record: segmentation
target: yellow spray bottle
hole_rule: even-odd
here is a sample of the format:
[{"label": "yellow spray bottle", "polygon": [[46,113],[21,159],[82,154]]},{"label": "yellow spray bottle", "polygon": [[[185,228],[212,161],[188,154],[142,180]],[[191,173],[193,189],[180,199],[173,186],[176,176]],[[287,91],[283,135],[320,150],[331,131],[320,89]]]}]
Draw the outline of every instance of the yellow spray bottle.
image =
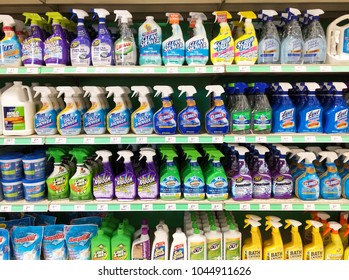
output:
[{"label": "yellow spray bottle", "polygon": [[344,250],[342,241],[338,232],[342,226],[338,222],[332,221],[331,221],[327,223],[326,228],[323,233],[323,236],[329,232],[331,232],[330,235],[331,242],[324,247],[324,259],[327,260],[342,260],[343,258]]},{"label": "yellow spray bottle", "polygon": [[284,248],[282,239],[281,234],[279,228],[283,226],[280,222],[276,222],[271,220],[266,222],[267,228],[266,226],[266,231],[272,228],[272,244],[268,245],[263,248],[263,260],[284,260]]},{"label": "yellow spray bottle", "polygon": [[[268,226],[270,221],[278,222],[282,221],[280,220],[282,219],[276,216],[267,216],[265,217],[266,221],[265,225],[266,227]],[[268,246],[272,244],[272,237],[269,238],[263,242],[263,247],[264,247]],[[270,227],[269,228],[270,230]]]},{"label": "yellow spray bottle", "polygon": [[[247,214],[245,215],[246,219],[250,219],[258,222],[262,220],[262,218],[256,215],[252,214]],[[252,242],[252,239],[250,238],[246,238],[244,244],[248,244]],[[260,240],[262,240],[262,237],[259,226],[257,229],[259,236]]]},{"label": "yellow spray bottle", "polygon": [[[347,246],[344,252],[344,258],[342,259],[346,260],[349,260],[349,246]],[[349,233],[349,225],[347,224],[345,233],[344,234],[345,237],[348,237]]]},{"label": "yellow spray bottle", "polygon": [[313,220],[307,220],[306,222],[307,226],[305,228],[306,230],[312,227],[312,242],[304,246],[303,253],[303,260],[323,260],[324,258],[324,247],[322,238],[320,233],[320,229],[323,225],[321,222]]},{"label": "yellow spray bottle", "polygon": [[232,18],[231,14],[226,11],[216,11],[212,13],[215,17],[215,22],[218,22],[220,25],[220,29],[219,33],[215,38],[211,40],[210,45],[210,58],[213,65],[229,65],[233,63],[234,59],[234,41],[232,35],[231,29],[227,21],[227,20]]},{"label": "yellow spray bottle", "polygon": [[298,229],[302,224],[302,223],[296,220],[290,219],[286,219],[285,222],[286,222],[285,229],[286,229],[292,225],[291,232],[291,241],[288,243],[284,245],[285,255],[285,259],[288,260],[302,260],[303,258],[303,246],[301,237]]},{"label": "yellow spray bottle", "polygon": [[234,54],[235,58],[235,63],[239,65],[253,65],[257,61],[258,55],[258,42],[255,30],[251,19],[256,19],[257,17],[255,13],[251,11],[244,11],[237,13],[240,17],[240,22],[245,18],[244,30],[245,34],[236,39],[235,44]]},{"label": "yellow spray bottle", "polygon": [[245,219],[245,224],[244,228],[248,227],[250,224],[251,228],[250,232],[251,234],[251,242],[243,245],[242,250],[242,259],[245,260],[262,260],[262,240],[260,236],[259,230],[259,226],[261,226],[261,223],[251,219]]}]

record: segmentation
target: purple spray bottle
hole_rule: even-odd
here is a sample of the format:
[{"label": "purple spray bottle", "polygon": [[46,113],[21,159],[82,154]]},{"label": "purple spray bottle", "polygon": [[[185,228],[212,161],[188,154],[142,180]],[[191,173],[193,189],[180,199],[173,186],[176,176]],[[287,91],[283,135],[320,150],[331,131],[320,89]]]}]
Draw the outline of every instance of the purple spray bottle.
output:
[{"label": "purple spray bottle", "polygon": [[132,151],[126,150],[122,150],[117,152],[119,156],[117,160],[119,161],[123,157],[124,161],[123,167],[120,173],[115,176],[115,195],[118,200],[131,201],[135,199],[137,195],[137,180],[134,169],[132,164],[131,159],[134,155]]},{"label": "purple spray bottle", "polygon": [[267,164],[265,160],[265,154],[270,150],[264,146],[257,144],[256,143],[255,148],[255,149],[258,153],[258,160],[255,166],[254,166],[252,175],[253,181],[253,198],[260,199],[267,199],[271,197],[271,188],[272,182],[269,169]]},{"label": "purple spray bottle", "polygon": [[102,158],[102,171],[95,175],[94,174],[93,181],[93,194],[96,200],[112,200],[114,196],[114,176],[111,164],[110,163],[109,159],[112,155],[111,151],[105,150],[99,150],[95,152],[97,156],[95,160]]}]

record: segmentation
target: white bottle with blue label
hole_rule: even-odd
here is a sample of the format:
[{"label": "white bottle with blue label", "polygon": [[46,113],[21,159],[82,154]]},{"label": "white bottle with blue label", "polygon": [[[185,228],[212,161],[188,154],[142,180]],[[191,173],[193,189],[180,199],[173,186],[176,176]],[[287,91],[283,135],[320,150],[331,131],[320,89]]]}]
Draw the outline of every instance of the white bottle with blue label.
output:
[{"label": "white bottle with blue label", "polygon": [[132,86],[131,89],[134,93],[133,92],[133,96],[137,94],[139,95],[139,99],[140,106],[132,113],[131,118],[131,127],[132,131],[136,134],[152,134],[154,130],[153,122],[154,112],[152,105],[147,96],[151,93],[151,88],[144,86]]}]

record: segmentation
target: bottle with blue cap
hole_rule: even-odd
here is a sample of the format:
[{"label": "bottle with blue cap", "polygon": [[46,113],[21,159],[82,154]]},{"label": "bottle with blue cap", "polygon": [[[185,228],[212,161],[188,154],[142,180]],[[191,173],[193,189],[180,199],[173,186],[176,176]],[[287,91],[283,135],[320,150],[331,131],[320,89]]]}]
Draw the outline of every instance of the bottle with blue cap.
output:
[{"label": "bottle with blue cap", "polygon": [[251,125],[253,133],[260,134],[270,133],[272,124],[272,110],[269,102],[265,92],[269,85],[261,82],[254,83],[254,90],[255,98],[254,107],[251,113],[251,119],[252,125]]}]

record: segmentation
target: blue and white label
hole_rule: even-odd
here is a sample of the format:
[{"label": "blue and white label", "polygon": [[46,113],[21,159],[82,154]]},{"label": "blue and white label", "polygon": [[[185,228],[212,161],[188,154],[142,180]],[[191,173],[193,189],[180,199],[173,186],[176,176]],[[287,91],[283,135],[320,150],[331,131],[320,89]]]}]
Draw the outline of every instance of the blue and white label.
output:
[{"label": "blue and white label", "polygon": [[139,32],[138,36],[139,48],[139,64],[142,65],[161,65],[162,61],[161,60],[161,42],[162,40],[161,35],[161,31],[160,31],[156,28],[152,28],[152,25],[149,24],[145,26],[148,28],[147,31],[143,32]]},{"label": "blue and white label", "polygon": [[84,38],[78,38],[74,40],[73,40],[70,47],[70,52],[71,62],[72,66],[89,66],[91,62],[91,43],[88,39]]},{"label": "blue and white label", "polygon": [[186,43],[186,61],[188,65],[206,65],[207,62],[209,57],[209,50],[207,38],[199,38],[201,39],[193,40],[188,40]]},{"label": "blue and white label", "polygon": [[177,127],[177,115],[175,111],[174,111],[172,107],[164,107],[154,114],[154,129],[156,133],[161,135],[164,134],[172,134],[176,133]]},{"label": "blue and white label", "polygon": [[335,125],[335,129],[345,132],[348,128],[348,109],[343,109],[345,110],[341,110],[335,113],[335,119],[334,117]]},{"label": "blue and white label", "polygon": [[64,114],[61,115],[59,121],[59,130],[62,135],[73,135],[80,134],[81,130],[81,115],[79,111],[75,111],[70,113]]},{"label": "blue and white label", "polygon": [[110,113],[107,117],[107,123],[108,131],[112,134],[126,134],[129,132],[130,128],[130,114],[129,110],[123,110],[125,111],[120,111],[110,112]]},{"label": "blue and white label", "polygon": [[196,199],[204,199],[205,197],[205,184],[203,180],[199,177],[195,176],[193,176],[188,179],[188,180],[184,182],[184,197],[190,200],[191,199],[195,200]]},{"label": "blue and white label", "polygon": [[261,64],[275,63],[279,61],[280,55],[280,42],[275,39],[271,38],[269,39],[264,39],[259,43],[258,50],[258,63]]},{"label": "blue and white label", "polygon": [[132,118],[132,128],[135,134],[152,134],[154,129],[153,122],[153,118],[154,114],[153,114],[152,110],[143,111],[141,112],[135,112]]},{"label": "blue and white label", "polygon": [[83,117],[83,121],[84,131],[88,134],[101,134],[105,133],[106,129],[106,124],[105,111],[101,109],[102,110],[97,110],[93,112],[86,112]]},{"label": "blue and white label", "polygon": [[304,50],[303,59],[304,63],[324,63],[326,58],[326,40],[321,38],[315,38],[305,41],[304,46]]},{"label": "blue and white label", "polygon": [[316,109],[314,110],[313,110],[306,112],[305,119],[306,123],[306,127],[309,129],[315,129],[320,127],[321,126],[322,118],[322,110],[320,109]]},{"label": "blue and white label", "polygon": [[40,226],[30,226],[26,227],[14,227],[11,237],[11,240],[14,251],[14,255],[16,260],[40,260],[41,251],[41,247],[44,227]]},{"label": "blue and white label", "polygon": [[183,38],[177,38],[173,40],[172,41],[170,37],[169,39],[163,42],[162,47],[162,58],[165,65],[183,65],[185,57],[185,51],[184,42]]},{"label": "blue and white label", "polygon": [[67,250],[64,232],[64,226],[62,225],[49,225],[44,227],[43,247],[43,251],[44,259],[47,260],[66,260],[67,258]]},{"label": "blue and white label", "polygon": [[165,178],[160,182],[160,197],[163,198],[173,198],[180,199],[181,195],[181,185],[177,178],[173,176],[169,176]]},{"label": "blue and white label", "polygon": [[206,129],[208,133],[213,134],[223,134],[228,133],[229,129],[229,125],[228,114],[225,108],[225,106],[216,106],[213,110],[209,111],[206,115]]},{"label": "blue and white label", "polygon": [[200,132],[201,128],[200,113],[197,108],[196,106],[189,106],[181,112],[180,113],[178,117],[179,129],[179,131],[183,134],[196,134]]},{"label": "blue and white label", "polygon": [[226,178],[221,176],[218,176],[208,183],[207,181],[207,192],[206,194],[208,199],[219,200],[224,200],[228,198],[228,182]]},{"label": "blue and white label", "polygon": [[50,110],[43,112],[39,111],[36,115],[35,113],[34,122],[34,126],[35,132],[39,135],[49,135],[56,134],[57,130],[57,112],[54,110]]},{"label": "blue and white label", "polygon": [[9,233],[7,229],[0,228],[0,261],[3,260],[10,260],[10,246]]}]

